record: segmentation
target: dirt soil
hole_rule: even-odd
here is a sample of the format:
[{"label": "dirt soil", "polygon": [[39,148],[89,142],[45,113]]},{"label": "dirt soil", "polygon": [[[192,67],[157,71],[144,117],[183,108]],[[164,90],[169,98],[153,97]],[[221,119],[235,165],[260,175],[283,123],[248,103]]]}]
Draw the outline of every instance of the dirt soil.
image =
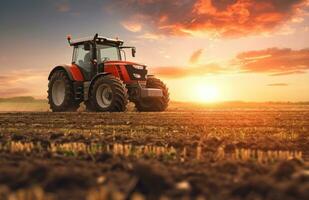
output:
[{"label": "dirt soil", "polygon": [[309,108],[298,105],[280,108],[242,108],[224,109],[218,108],[194,110],[171,110],[161,113],[140,113],[136,112],[116,113],[89,113],[85,112],[71,113],[29,112],[0,113],[0,199],[26,199],[23,194],[34,190],[33,199],[39,199],[40,194],[45,199],[85,199],[89,200],[100,199],[167,199],[205,199],[209,200],[244,199],[271,199],[290,200],[309,199]]}]

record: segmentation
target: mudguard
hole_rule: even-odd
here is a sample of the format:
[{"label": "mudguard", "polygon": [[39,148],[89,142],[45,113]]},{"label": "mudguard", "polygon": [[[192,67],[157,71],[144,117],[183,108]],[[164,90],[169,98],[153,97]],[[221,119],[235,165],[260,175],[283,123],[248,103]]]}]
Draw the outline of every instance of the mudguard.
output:
[{"label": "mudguard", "polygon": [[65,71],[68,77],[71,81],[74,81],[73,77],[70,70],[70,67],[65,65],[61,65],[54,67],[50,73],[48,77],[48,79],[49,81],[53,73],[59,70]]},{"label": "mudguard", "polygon": [[85,81],[85,79],[81,71],[77,65],[73,64],[71,65],[61,65],[54,67],[54,68],[50,73],[48,79],[49,80],[54,72],[60,70],[65,71],[68,77],[71,81],[82,82],[80,81]]}]

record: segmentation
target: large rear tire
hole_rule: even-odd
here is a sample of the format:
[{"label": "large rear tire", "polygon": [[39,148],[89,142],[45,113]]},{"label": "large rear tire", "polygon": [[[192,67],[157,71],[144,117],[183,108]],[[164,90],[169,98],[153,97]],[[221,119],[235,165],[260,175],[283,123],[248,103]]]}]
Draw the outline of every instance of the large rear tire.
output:
[{"label": "large rear tire", "polygon": [[161,89],[163,93],[163,97],[157,98],[142,99],[139,101],[135,102],[135,106],[138,111],[143,112],[160,112],[166,110],[167,106],[168,108],[169,98],[169,94],[167,86],[159,79],[153,77],[149,77],[151,78],[148,78],[146,84],[146,88],[154,88]]},{"label": "large rear tire", "polygon": [[126,110],[126,106],[128,102],[127,90],[125,86],[121,80],[112,75],[105,75],[107,76],[102,76],[97,79],[93,84],[93,85],[90,89],[90,94],[89,99],[85,104],[88,111],[111,112],[122,112]]},{"label": "large rear tire", "polygon": [[67,76],[66,72],[60,70],[53,73],[49,81],[48,88],[48,102],[50,106],[50,109],[54,112],[61,112],[72,111],[70,112],[76,111],[79,107],[79,103],[81,102],[76,101],[74,97],[74,93],[72,83]]}]

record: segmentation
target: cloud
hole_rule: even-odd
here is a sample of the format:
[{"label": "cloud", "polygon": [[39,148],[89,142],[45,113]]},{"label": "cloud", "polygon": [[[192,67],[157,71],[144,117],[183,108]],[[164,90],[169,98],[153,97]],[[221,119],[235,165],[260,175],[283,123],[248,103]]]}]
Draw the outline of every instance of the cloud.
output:
[{"label": "cloud", "polygon": [[71,11],[71,7],[69,3],[67,2],[59,2],[61,3],[57,3],[56,6],[55,5],[57,11],[60,12],[65,13]]},{"label": "cloud", "polygon": [[30,91],[29,89],[25,88],[10,88],[6,89],[1,89],[0,92],[0,97],[8,97],[19,96],[28,94]]},{"label": "cloud", "polygon": [[11,78],[9,76],[5,76],[1,75],[0,78],[0,84],[3,80],[4,82],[9,80]]},{"label": "cloud", "polygon": [[26,69],[24,70],[13,71],[6,73],[4,74],[6,75],[0,75],[0,86],[10,85],[18,82],[19,81],[33,80],[39,78],[45,78],[48,76],[48,72],[44,70]]},{"label": "cloud", "polygon": [[131,16],[132,20],[138,18],[139,22],[143,22],[153,33],[165,35],[171,35],[184,36],[200,34],[209,34],[213,36],[228,37],[240,37],[248,35],[254,35],[271,32],[279,26],[293,20],[300,21],[301,17],[301,9],[307,6],[306,4],[307,0],[222,0],[220,1],[214,0],[134,0],[124,1],[118,0],[117,8],[123,9],[127,16]]},{"label": "cloud", "polygon": [[143,26],[139,23],[132,21],[123,21],[121,24],[124,28],[132,32],[137,32],[141,31],[142,27]]},{"label": "cloud", "polygon": [[284,72],[278,73],[270,74],[270,76],[282,76],[286,75],[299,74],[303,74],[306,72],[302,71],[287,71],[289,72]]},{"label": "cloud", "polygon": [[5,76],[1,75],[0,78],[0,86],[7,86],[12,85],[10,84],[14,82],[19,79],[18,78],[18,77],[14,75],[13,76],[11,75],[7,75],[9,76],[5,75]]},{"label": "cloud", "polygon": [[[291,35],[295,33],[296,29],[291,27],[292,26],[286,25],[284,25],[280,27],[276,33],[278,35]],[[268,33],[269,36],[271,33]]]},{"label": "cloud", "polygon": [[203,49],[199,49],[195,51],[191,56],[189,61],[192,65],[193,64],[197,63],[200,57],[203,52]]},{"label": "cloud", "polygon": [[197,76],[215,74],[219,74],[228,72],[230,70],[223,68],[217,64],[215,63],[209,63],[211,64],[207,64],[196,66],[197,67],[183,66],[169,66],[153,67],[151,72],[159,76],[169,78],[181,78],[189,76]]},{"label": "cloud", "polygon": [[267,86],[287,86],[290,84],[284,83],[274,83],[270,84],[267,84]]},{"label": "cloud", "polygon": [[36,91],[38,87],[48,87],[44,85],[40,85],[43,81],[43,83],[48,81],[47,80],[48,72],[41,70],[30,69],[26,69],[24,70],[12,71],[5,73],[1,73],[4,74],[0,76],[0,96],[3,97],[7,97],[25,95],[31,94],[32,95],[34,91]]},{"label": "cloud", "polygon": [[138,36],[138,38],[152,40],[159,40],[163,38],[163,36],[158,34],[149,33],[145,33],[143,34]]},{"label": "cloud", "polygon": [[292,18],[292,22],[295,23],[300,23],[304,21],[304,18],[302,17],[294,17],[296,18]]},{"label": "cloud", "polygon": [[293,50],[289,48],[285,48],[281,49],[277,48],[269,48],[269,49],[253,51],[244,52],[237,55],[235,61],[234,59],[234,64],[236,64],[242,72],[267,73],[274,76],[305,73],[309,68],[309,48],[307,49]]},{"label": "cloud", "polygon": [[213,74],[240,73],[262,73],[267,74],[271,76],[279,76],[297,74],[302,74],[306,73],[309,69],[309,48],[305,49],[295,50],[287,48],[268,48],[268,49],[252,51],[242,52],[238,54],[235,58],[230,61],[231,65],[227,66],[214,63],[196,64],[202,52],[202,49],[199,49],[193,52],[193,53],[190,57],[190,62],[193,66],[158,66],[152,68],[152,73],[156,74],[163,77],[172,78],[182,78],[188,76],[197,76]]}]

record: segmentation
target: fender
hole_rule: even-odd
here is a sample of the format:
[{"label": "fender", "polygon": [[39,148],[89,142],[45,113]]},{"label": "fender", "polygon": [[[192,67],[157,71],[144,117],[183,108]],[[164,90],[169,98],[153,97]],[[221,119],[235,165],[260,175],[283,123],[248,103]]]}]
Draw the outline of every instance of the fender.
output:
[{"label": "fender", "polygon": [[54,72],[58,71],[59,70],[65,71],[68,77],[71,81],[74,81],[73,77],[70,70],[69,66],[64,65],[62,66],[57,66],[53,68],[48,77],[48,79],[49,81]]},{"label": "fender", "polygon": [[48,79],[49,80],[54,72],[60,70],[65,71],[68,77],[71,81],[78,81],[76,82],[84,81],[84,78],[82,73],[78,67],[77,65],[73,64],[71,66],[69,65],[62,65],[54,67],[54,68],[50,73]]},{"label": "fender", "polygon": [[97,74],[91,79],[93,80],[85,82],[84,83],[84,101],[88,100],[89,96],[89,91],[91,87],[92,87],[94,83],[99,77],[104,76],[111,74],[112,73],[106,72],[102,72]]}]

